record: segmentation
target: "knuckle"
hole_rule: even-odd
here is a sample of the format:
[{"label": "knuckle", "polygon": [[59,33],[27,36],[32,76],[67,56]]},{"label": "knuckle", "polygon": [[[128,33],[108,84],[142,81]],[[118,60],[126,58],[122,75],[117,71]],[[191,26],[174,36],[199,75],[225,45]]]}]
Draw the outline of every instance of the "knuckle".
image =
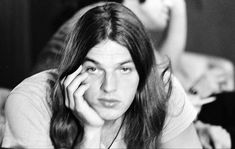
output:
[{"label": "knuckle", "polygon": [[81,96],[81,93],[79,89],[77,90],[73,93],[74,98],[75,96],[76,98]]},{"label": "knuckle", "polygon": [[65,79],[63,83],[63,84],[66,88],[69,84],[68,79]]},{"label": "knuckle", "polygon": [[73,91],[73,87],[69,85],[68,87],[67,85],[67,90],[68,92],[72,92]]},{"label": "knuckle", "polygon": [[68,104],[68,102],[65,102],[65,107],[69,107]]}]

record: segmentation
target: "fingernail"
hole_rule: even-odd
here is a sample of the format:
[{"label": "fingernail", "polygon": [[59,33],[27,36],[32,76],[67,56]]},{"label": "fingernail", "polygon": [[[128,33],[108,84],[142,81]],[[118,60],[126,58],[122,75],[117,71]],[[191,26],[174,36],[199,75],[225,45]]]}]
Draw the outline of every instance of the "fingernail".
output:
[{"label": "fingernail", "polygon": [[77,70],[77,71],[81,71],[82,69],[82,65],[80,65]]},{"label": "fingernail", "polygon": [[60,81],[61,85],[64,81],[65,79],[65,77]]}]

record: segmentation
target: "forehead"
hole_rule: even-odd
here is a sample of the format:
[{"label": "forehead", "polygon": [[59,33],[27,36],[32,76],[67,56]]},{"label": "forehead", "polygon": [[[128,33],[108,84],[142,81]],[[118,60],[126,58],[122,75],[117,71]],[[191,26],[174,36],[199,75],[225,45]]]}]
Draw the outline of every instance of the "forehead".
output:
[{"label": "forehead", "polygon": [[120,63],[124,61],[130,60],[132,61],[131,55],[130,54],[127,48],[121,45],[116,42],[110,40],[106,40],[102,42],[93,47],[88,53],[86,57],[87,57],[96,61],[100,63],[106,64],[107,63],[111,64],[114,63]]}]

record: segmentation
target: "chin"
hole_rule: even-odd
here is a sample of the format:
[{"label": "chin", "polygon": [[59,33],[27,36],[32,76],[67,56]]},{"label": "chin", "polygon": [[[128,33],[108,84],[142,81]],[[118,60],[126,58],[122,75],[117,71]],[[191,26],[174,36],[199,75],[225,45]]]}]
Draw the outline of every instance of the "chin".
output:
[{"label": "chin", "polygon": [[110,121],[115,120],[121,117],[123,114],[119,113],[107,112],[103,113],[99,113],[100,117],[104,120],[106,121]]}]

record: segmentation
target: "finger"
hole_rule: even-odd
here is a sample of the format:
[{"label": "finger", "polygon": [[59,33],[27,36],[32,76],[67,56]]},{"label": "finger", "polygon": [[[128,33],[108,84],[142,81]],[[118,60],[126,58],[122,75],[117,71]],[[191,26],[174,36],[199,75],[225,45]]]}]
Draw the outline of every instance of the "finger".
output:
[{"label": "finger", "polygon": [[215,148],[218,149],[222,148],[224,144],[224,140],[222,139],[224,139],[224,135],[225,135],[222,127],[218,126],[213,126],[215,127],[211,127],[210,131],[211,137],[211,139],[213,143]]},{"label": "finger", "polygon": [[63,92],[65,89],[64,82],[66,78],[65,76],[60,82],[60,85]]},{"label": "finger", "polygon": [[65,105],[67,108],[71,108],[69,106],[69,99],[68,94],[66,89],[64,87],[65,99]]},{"label": "finger", "polygon": [[216,100],[216,98],[215,97],[203,98],[204,99],[197,97],[199,98],[196,98],[192,99],[192,101],[193,105],[198,106],[200,107],[204,105],[212,102]]},{"label": "finger", "polygon": [[66,84],[65,81],[67,79],[66,75],[60,82],[61,83],[62,91],[63,91],[65,95],[65,100],[64,98],[65,102],[65,106],[68,108],[70,108],[69,105],[69,99],[67,89],[66,89],[68,85],[69,81],[68,80]]},{"label": "finger", "polygon": [[203,105],[210,103],[215,101],[217,99],[214,97],[208,97],[210,98],[205,98],[200,100],[198,103],[198,104]]},{"label": "finger", "polygon": [[63,84],[66,86],[68,86],[74,79],[74,78],[80,74],[82,70],[82,65],[80,66],[79,67],[76,71],[71,74],[67,76]]},{"label": "finger", "polygon": [[88,84],[83,84],[85,85],[81,85],[74,93],[74,100],[76,101],[74,101],[76,109],[79,110],[83,109],[81,108],[85,108],[89,107],[89,106],[86,100],[84,100],[84,96],[83,98],[85,91],[91,86]]},{"label": "finger", "polygon": [[67,108],[71,108],[69,106],[68,99],[67,97],[65,100],[65,105]]},{"label": "finger", "polygon": [[72,91],[75,91],[80,85],[84,84],[83,81],[85,81],[87,79],[88,75],[86,72],[81,74],[80,74],[76,76],[73,80],[68,86],[69,89],[70,87]]},{"label": "finger", "polygon": [[215,149],[222,149],[222,144],[217,141],[214,142]]},{"label": "finger", "polygon": [[65,76],[64,78],[59,82],[63,85],[66,78]]},{"label": "finger", "polygon": [[212,149],[212,146],[208,143],[210,142],[205,141],[201,141],[203,148],[208,149]]},{"label": "finger", "polygon": [[62,89],[61,87],[63,93],[65,94],[65,100],[64,98],[65,102],[65,105],[68,109],[69,107],[68,98],[66,88],[65,90],[64,82],[66,78],[65,76],[60,82],[61,84]]},{"label": "finger", "polygon": [[199,133],[199,138],[201,143],[203,147],[203,148],[208,149],[212,149],[212,147],[209,140],[209,136],[205,134],[201,133]]},{"label": "finger", "polygon": [[74,109],[75,108],[75,104],[74,99],[75,101],[74,95],[77,93],[75,93],[77,89],[79,92],[79,88],[83,88],[83,84],[82,83],[88,76],[88,74],[86,73],[82,73],[84,74],[79,75],[76,77],[75,78],[68,87],[68,96],[70,100],[69,101],[69,105],[71,109]]}]

